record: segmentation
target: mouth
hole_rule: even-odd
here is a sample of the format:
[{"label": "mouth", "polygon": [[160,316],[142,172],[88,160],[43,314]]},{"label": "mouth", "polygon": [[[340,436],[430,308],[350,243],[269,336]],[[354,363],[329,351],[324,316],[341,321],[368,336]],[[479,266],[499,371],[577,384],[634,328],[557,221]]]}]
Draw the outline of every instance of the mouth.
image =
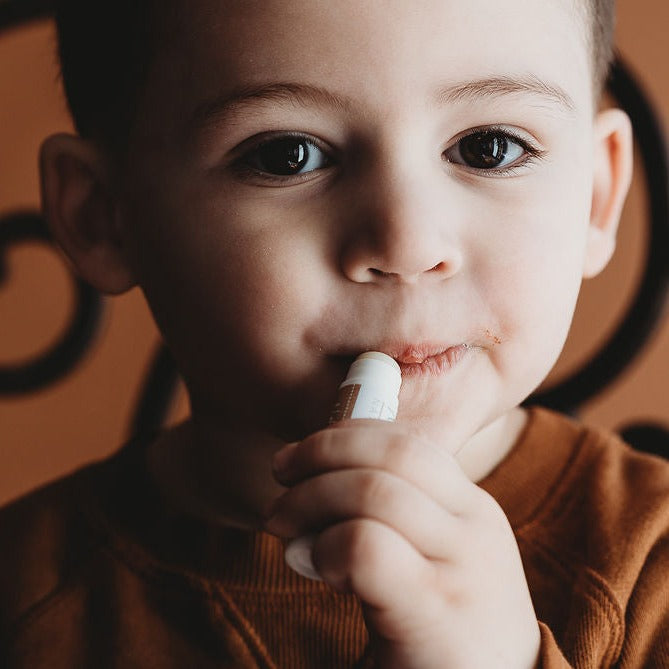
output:
[{"label": "mouth", "polygon": [[467,344],[463,343],[453,346],[407,345],[397,350],[385,350],[382,346],[381,351],[385,352],[396,360],[400,366],[403,378],[423,376],[439,376],[453,369],[469,352],[472,348]]},{"label": "mouth", "polygon": [[385,353],[397,361],[404,379],[413,377],[430,376],[440,376],[450,371],[471,352],[473,347],[466,343],[455,345],[423,344],[409,344],[404,343],[398,344],[381,345],[366,348],[353,355],[348,354],[343,357],[349,366],[360,353],[373,350]]}]

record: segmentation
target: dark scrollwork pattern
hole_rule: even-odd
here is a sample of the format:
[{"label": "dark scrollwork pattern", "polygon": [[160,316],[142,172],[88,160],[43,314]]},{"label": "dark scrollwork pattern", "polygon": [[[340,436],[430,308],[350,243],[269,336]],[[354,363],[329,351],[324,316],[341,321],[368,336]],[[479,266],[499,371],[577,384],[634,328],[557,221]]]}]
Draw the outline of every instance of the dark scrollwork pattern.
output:
[{"label": "dark scrollwork pattern", "polygon": [[[101,319],[102,299],[98,292],[79,279],[76,284],[77,300],[76,313],[65,334],[54,347],[27,364],[19,366],[0,366],[0,395],[15,395],[34,391],[56,381],[70,372],[90,347]],[[159,428],[164,421],[178,386],[179,376],[167,347],[161,345],[157,350],[151,363],[130,428],[130,434],[146,433]],[[26,213],[0,218],[0,289],[6,289],[7,274],[4,261],[5,253],[9,246],[26,240],[51,242],[46,225],[37,213]],[[0,34],[27,22],[49,17],[53,12],[54,0],[0,0]],[[0,322],[5,328],[13,325],[2,321],[0,316]]]},{"label": "dark scrollwork pattern", "polygon": [[614,66],[609,84],[609,90],[622,108],[629,114],[634,128],[636,144],[642,160],[647,189],[649,236],[646,263],[641,281],[633,301],[617,329],[603,347],[579,370],[557,385],[530,398],[530,403],[540,404],[573,414],[581,404],[593,397],[613,381],[643,349],[661,321],[669,292],[669,174],[667,148],[658,119],[647,98],[622,61],[618,59]]},{"label": "dark scrollwork pattern", "polygon": [[[18,366],[0,366],[0,395],[29,393],[43,387],[57,380],[69,372],[83,356],[90,345],[100,322],[102,300],[98,292],[84,281],[76,279],[77,302],[73,318],[66,331],[52,349],[40,355],[28,363]],[[9,246],[28,241],[38,241],[51,244],[50,236],[46,225],[39,213],[16,213],[0,220],[0,287],[5,290],[8,277],[6,254]],[[4,327],[12,326],[4,321]]]}]

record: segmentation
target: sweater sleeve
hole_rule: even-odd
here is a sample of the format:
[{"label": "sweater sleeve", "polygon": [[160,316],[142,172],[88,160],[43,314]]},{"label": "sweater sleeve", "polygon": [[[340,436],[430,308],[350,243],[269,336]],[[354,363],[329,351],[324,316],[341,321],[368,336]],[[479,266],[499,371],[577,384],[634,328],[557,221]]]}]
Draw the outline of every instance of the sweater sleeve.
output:
[{"label": "sweater sleeve", "polygon": [[615,666],[619,669],[639,669],[669,667],[669,544],[669,539],[662,534],[648,553],[641,551],[641,568],[635,579],[619,579],[617,591],[600,578],[593,576],[571,585],[571,608],[559,643],[553,631],[544,621],[539,623],[541,635],[540,660],[537,664],[537,669],[565,669],[572,666],[587,669]]},{"label": "sweater sleeve", "polygon": [[620,669],[639,669],[643,667],[669,667],[669,538],[665,535],[657,542],[646,559],[644,566],[627,603],[625,633],[619,663]]}]

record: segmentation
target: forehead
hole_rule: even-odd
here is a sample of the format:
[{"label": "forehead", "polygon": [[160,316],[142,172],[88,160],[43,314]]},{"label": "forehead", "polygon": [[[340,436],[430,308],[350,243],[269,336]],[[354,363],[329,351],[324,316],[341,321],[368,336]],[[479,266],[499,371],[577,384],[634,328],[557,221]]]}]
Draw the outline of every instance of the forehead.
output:
[{"label": "forehead", "polygon": [[336,0],[195,0],[180,12],[156,60],[148,86],[167,109],[174,111],[181,120],[190,119],[209,104],[241,90],[249,90],[282,82],[332,91],[332,101],[352,100],[357,103],[394,108],[434,97],[440,89],[484,80],[535,81],[566,94],[577,105],[587,106],[592,98],[590,65],[582,16],[573,0],[466,0]]}]

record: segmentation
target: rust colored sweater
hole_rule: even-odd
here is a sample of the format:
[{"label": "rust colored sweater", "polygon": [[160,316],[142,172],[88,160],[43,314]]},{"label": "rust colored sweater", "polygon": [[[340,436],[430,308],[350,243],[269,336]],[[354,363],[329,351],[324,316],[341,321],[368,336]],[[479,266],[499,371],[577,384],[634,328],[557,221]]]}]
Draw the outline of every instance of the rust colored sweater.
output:
[{"label": "rust colored sweater", "polygon": [[[0,512],[0,666],[10,669],[135,668],[334,668],[374,666],[366,651],[367,636],[357,600],[294,574],[284,564],[281,543],[270,536],[212,528],[174,512],[152,486],[144,466],[144,449],[135,443],[107,461],[83,469],[16,502]],[[584,427],[545,410],[535,409],[514,451],[480,484],[500,502],[516,533],[542,633],[542,666],[549,669],[568,667],[669,667],[669,462],[634,453],[613,436]]]}]

